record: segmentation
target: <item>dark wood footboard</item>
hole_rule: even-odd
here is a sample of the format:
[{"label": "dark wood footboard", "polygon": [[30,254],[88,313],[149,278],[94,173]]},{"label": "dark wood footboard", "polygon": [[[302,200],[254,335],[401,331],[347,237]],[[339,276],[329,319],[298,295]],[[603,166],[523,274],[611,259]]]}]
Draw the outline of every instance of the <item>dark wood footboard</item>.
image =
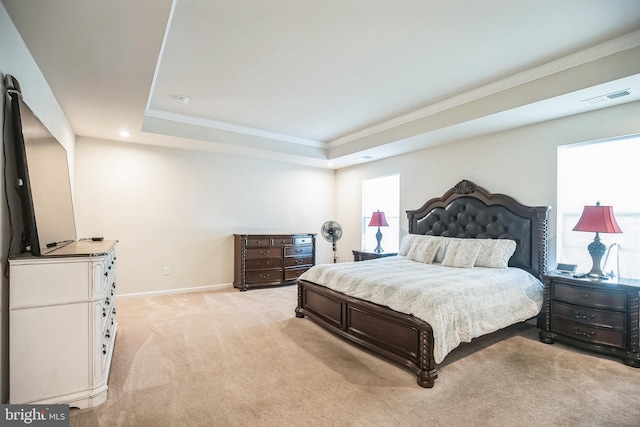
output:
[{"label": "dark wood footboard", "polygon": [[307,317],[322,327],[338,336],[363,348],[371,353],[412,372],[417,376],[417,382],[421,387],[432,388],[437,375],[433,353],[433,337],[431,325],[410,315],[400,313],[383,306],[348,296],[319,285],[303,280],[298,280],[298,305],[295,311],[298,318]]}]

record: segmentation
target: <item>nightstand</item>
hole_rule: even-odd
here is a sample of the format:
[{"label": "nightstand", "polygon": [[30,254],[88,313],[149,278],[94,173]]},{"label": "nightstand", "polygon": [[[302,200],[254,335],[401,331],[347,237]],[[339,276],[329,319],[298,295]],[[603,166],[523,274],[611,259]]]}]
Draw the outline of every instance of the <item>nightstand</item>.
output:
[{"label": "nightstand", "polygon": [[369,252],[353,250],[354,261],[364,261],[379,258],[392,256],[396,256],[398,254],[396,253],[381,253]]},{"label": "nightstand", "polygon": [[549,273],[543,276],[544,287],[544,297],[542,313],[542,328],[539,339],[544,343],[551,344],[557,341],[583,349],[622,359],[625,364],[638,368],[640,367],[640,341],[639,337],[640,321],[639,296],[640,290],[640,280],[628,279],[606,280],[596,280],[585,278],[575,278],[570,275]]}]

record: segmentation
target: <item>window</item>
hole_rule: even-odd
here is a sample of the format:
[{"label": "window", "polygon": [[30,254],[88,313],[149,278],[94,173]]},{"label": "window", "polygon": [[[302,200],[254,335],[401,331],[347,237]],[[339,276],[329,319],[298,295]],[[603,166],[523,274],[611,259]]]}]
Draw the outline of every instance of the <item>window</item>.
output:
[{"label": "window", "polygon": [[384,176],[366,179],[363,182],[362,246],[363,251],[374,251],[377,245],[376,234],[378,227],[368,227],[373,212],[379,211],[384,212],[386,220],[389,226],[380,228],[382,235],[381,246],[385,253],[397,252],[399,245],[399,174],[393,174]]},{"label": "window", "polygon": [[619,276],[625,278],[640,278],[640,190],[636,187],[640,181],[640,168],[637,161],[640,150],[640,135],[627,137],[589,143],[575,144],[558,148],[558,225],[557,256],[558,262],[578,264],[578,272],[589,272],[593,263],[586,247],[595,239],[595,233],[572,231],[579,219],[585,205],[594,205],[599,201],[603,205],[613,206],[614,214],[623,234],[600,234],[600,238],[609,250],[609,256],[604,255],[601,267],[604,273],[617,272],[619,267]]}]

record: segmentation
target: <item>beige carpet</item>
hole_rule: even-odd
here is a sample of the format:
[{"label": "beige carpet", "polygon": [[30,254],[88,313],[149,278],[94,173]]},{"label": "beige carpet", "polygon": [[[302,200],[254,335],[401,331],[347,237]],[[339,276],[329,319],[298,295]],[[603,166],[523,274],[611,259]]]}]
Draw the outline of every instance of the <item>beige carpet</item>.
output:
[{"label": "beige carpet", "polygon": [[434,389],[419,388],[413,375],[337,339],[308,320],[295,318],[296,287],[242,291],[233,289],[118,301],[119,332],[117,337],[107,402],[97,408],[71,411],[71,426],[287,426],[300,425],[325,426],[640,426],[640,371],[613,360],[576,351],[559,344],[545,345],[538,341],[536,327],[522,324],[459,347],[444,360]]}]

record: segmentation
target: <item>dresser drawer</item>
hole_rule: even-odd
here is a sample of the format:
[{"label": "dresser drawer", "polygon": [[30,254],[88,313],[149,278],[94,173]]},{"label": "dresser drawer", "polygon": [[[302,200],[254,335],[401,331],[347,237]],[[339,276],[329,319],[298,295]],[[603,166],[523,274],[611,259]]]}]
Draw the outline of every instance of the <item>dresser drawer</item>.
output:
[{"label": "dresser drawer", "polygon": [[278,258],[282,256],[282,248],[263,248],[261,249],[247,249],[246,256],[247,260],[265,258]]},{"label": "dresser drawer", "polygon": [[573,321],[582,323],[586,325],[608,327],[622,330],[626,330],[626,314],[622,312],[608,311],[589,308],[561,303],[563,302],[551,301],[551,309],[554,314],[558,316],[564,317]]},{"label": "dresser drawer", "polygon": [[283,280],[283,274],[282,270],[274,269],[276,270],[270,270],[248,271],[246,274],[246,283],[252,283],[275,282],[279,282]]},{"label": "dresser drawer", "polygon": [[283,262],[281,258],[261,258],[259,259],[248,259],[245,264],[246,270],[260,270],[278,268],[283,268]]},{"label": "dresser drawer", "polygon": [[296,279],[306,271],[307,271],[309,267],[304,267],[302,268],[298,268],[286,269],[284,273],[285,277],[285,280],[292,280]]},{"label": "dresser drawer", "polygon": [[622,311],[627,310],[627,294],[624,292],[605,290],[601,290],[584,287],[571,286],[560,283],[555,283],[552,299],[585,306],[600,308],[609,308]]},{"label": "dresser drawer", "polygon": [[576,339],[586,342],[611,346],[626,349],[626,334],[624,331],[611,329],[588,325],[576,322],[557,316],[551,316],[551,330],[558,334],[564,335]]},{"label": "dresser drawer", "polygon": [[266,237],[262,238],[249,238],[246,242],[247,248],[261,248],[270,247],[272,243],[270,238]]},{"label": "dresser drawer", "polygon": [[295,237],[294,244],[297,245],[310,245],[312,242],[312,237],[297,237],[296,239]]},{"label": "dresser drawer", "polygon": [[273,246],[282,247],[282,246],[286,246],[294,244],[294,239],[289,237],[285,237],[287,238],[274,238],[273,241]]},{"label": "dresser drawer", "polygon": [[289,258],[285,258],[285,267],[291,267],[300,266],[311,265],[315,262],[314,261],[313,257],[287,257]]},{"label": "dresser drawer", "polygon": [[299,256],[312,255],[313,253],[313,247],[311,246],[291,246],[289,247],[285,247],[284,250],[284,254],[286,257],[293,256]]}]

